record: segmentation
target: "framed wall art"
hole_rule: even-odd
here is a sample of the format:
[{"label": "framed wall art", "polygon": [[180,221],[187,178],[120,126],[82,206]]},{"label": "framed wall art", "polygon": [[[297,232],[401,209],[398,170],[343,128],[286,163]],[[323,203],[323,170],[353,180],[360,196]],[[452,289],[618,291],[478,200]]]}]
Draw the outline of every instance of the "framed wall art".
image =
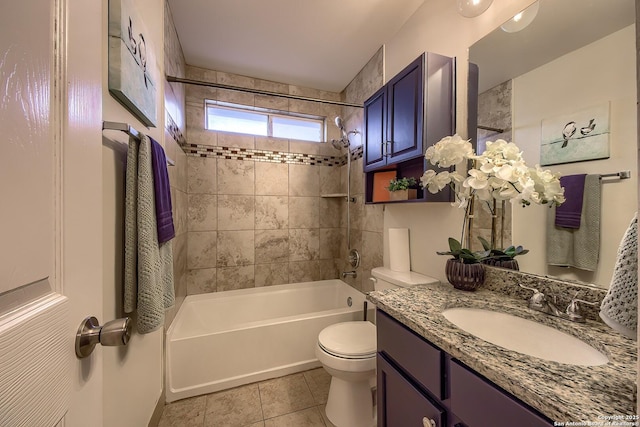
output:
[{"label": "framed wall art", "polygon": [[108,87],[111,94],[143,123],[149,127],[155,127],[157,122],[157,81],[158,72],[154,49],[144,25],[132,2],[128,0],[109,0],[108,59]]},{"label": "framed wall art", "polygon": [[610,110],[609,102],[581,111],[549,119],[542,120],[541,137],[540,163],[542,166],[609,158]]}]

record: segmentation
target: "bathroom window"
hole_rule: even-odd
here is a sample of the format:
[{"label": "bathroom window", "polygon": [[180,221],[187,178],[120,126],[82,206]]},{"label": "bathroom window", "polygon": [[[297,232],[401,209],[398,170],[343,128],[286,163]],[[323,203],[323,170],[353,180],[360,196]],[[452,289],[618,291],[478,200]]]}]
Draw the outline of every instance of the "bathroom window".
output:
[{"label": "bathroom window", "polygon": [[318,142],[324,141],[325,117],[298,114],[255,107],[242,106],[233,104],[210,101],[206,103],[206,128],[210,130],[241,133],[263,136]]}]

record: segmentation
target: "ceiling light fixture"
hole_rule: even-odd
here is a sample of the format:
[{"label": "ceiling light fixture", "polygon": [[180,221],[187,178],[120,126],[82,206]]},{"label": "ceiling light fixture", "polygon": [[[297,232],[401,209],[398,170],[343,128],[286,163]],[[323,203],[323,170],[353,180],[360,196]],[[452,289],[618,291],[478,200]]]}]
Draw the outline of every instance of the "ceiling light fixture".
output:
[{"label": "ceiling light fixture", "polygon": [[511,33],[517,32],[522,30],[532,23],[536,16],[538,12],[539,8],[539,1],[537,1],[517,14],[512,18],[503,24],[501,25],[501,29],[506,32]]},{"label": "ceiling light fixture", "polygon": [[456,0],[456,5],[458,13],[463,16],[469,18],[477,17],[489,8],[494,0]]}]

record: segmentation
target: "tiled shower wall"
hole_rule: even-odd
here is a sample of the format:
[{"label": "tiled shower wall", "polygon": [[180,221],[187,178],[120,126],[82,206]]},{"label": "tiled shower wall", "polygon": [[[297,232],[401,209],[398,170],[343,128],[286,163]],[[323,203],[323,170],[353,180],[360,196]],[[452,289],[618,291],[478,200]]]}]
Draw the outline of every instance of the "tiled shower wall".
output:
[{"label": "tiled shower wall", "polygon": [[[186,222],[187,200],[187,159],[180,145],[184,140],[184,135],[186,131],[185,114],[185,90],[184,85],[173,83],[165,82],[165,110],[166,114],[165,147],[167,156],[175,161],[175,166],[168,167],[171,190],[174,223],[176,235],[172,242],[174,265],[174,283],[176,299],[176,305],[166,312],[165,321],[165,327],[169,326],[183,301],[187,291],[187,251],[187,226]],[[167,75],[185,77],[185,61],[182,49],[174,25],[169,5],[165,1],[165,71]]]},{"label": "tiled shower wall", "polygon": [[[341,107],[325,104],[191,85],[187,85],[186,89],[187,165],[187,293],[191,294],[335,278],[343,271],[351,270],[346,261],[346,202],[344,197],[325,197],[346,191],[347,170],[345,150],[339,151],[328,144],[209,131],[205,129],[205,100],[213,100],[311,114],[327,117],[327,141],[339,137],[339,131],[333,124],[333,118],[340,114],[345,120],[348,130],[363,128],[362,109]],[[366,290],[371,268],[382,264],[382,206],[364,205],[364,187],[361,153],[361,135],[352,136],[352,156],[351,191],[357,202],[351,204],[351,246],[358,249],[363,257],[357,278],[344,279],[357,289]],[[186,78],[316,98],[361,103],[382,85],[382,50],[379,51],[342,94],[327,92],[194,67],[186,66]]]},{"label": "tiled shower wall", "polygon": [[[478,125],[500,129],[501,133],[494,131],[478,129],[478,152],[483,152],[487,142],[502,139],[512,143],[512,110],[511,106],[512,92],[512,81],[508,80],[480,94],[478,98]],[[471,249],[476,250],[482,249],[481,243],[476,236],[480,236],[491,242],[492,226],[492,214],[486,207],[479,203],[475,205],[473,227],[471,233]],[[507,247],[511,245],[511,204],[506,201],[503,215],[501,204],[498,204],[495,213],[497,217],[496,228],[496,239],[495,246]],[[505,223],[500,225],[503,218]]]},{"label": "tiled shower wall", "polygon": [[[345,253],[344,220],[344,199],[321,196],[345,191],[340,166],[341,153],[328,144],[210,131],[205,129],[205,100],[217,100],[245,105],[325,116],[332,119],[341,112],[336,106],[199,86],[188,85],[186,89],[187,145],[188,240],[187,245],[187,293],[191,294],[335,278],[339,275],[338,261]],[[339,100],[339,94],[319,91],[187,66],[187,78],[316,98]],[[331,123],[327,127],[328,139],[340,137],[338,130]]]},{"label": "tiled shower wall", "polygon": [[[365,292],[373,290],[372,283],[369,279],[371,275],[371,269],[383,265],[383,213],[384,205],[364,204],[364,184],[363,161],[362,156],[355,156],[351,166],[351,192],[357,202],[350,204],[351,214],[351,246],[358,249],[362,258],[361,266],[357,270],[357,278],[348,277],[343,280],[358,289]],[[383,48],[380,48],[342,93],[343,99],[347,102],[361,105],[384,84],[383,77]],[[344,107],[341,113],[345,121],[347,130],[357,130],[361,132],[364,128],[364,116],[362,108]],[[364,140],[362,134],[351,136],[352,150],[362,145]],[[343,259],[342,264],[342,271],[352,270]],[[346,175],[346,166],[343,166],[343,175]]]}]

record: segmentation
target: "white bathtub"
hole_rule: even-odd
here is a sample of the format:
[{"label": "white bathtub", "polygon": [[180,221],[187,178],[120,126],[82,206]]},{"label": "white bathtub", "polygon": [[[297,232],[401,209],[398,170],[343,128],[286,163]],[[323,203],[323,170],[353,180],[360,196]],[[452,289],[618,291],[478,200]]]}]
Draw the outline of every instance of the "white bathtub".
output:
[{"label": "white bathtub", "polygon": [[166,398],[168,402],[306,370],[321,366],[313,353],[319,332],[328,325],[339,322],[363,319],[364,295],[340,280],[330,280],[238,290],[190,296],[186,297],[167,333]]}]

